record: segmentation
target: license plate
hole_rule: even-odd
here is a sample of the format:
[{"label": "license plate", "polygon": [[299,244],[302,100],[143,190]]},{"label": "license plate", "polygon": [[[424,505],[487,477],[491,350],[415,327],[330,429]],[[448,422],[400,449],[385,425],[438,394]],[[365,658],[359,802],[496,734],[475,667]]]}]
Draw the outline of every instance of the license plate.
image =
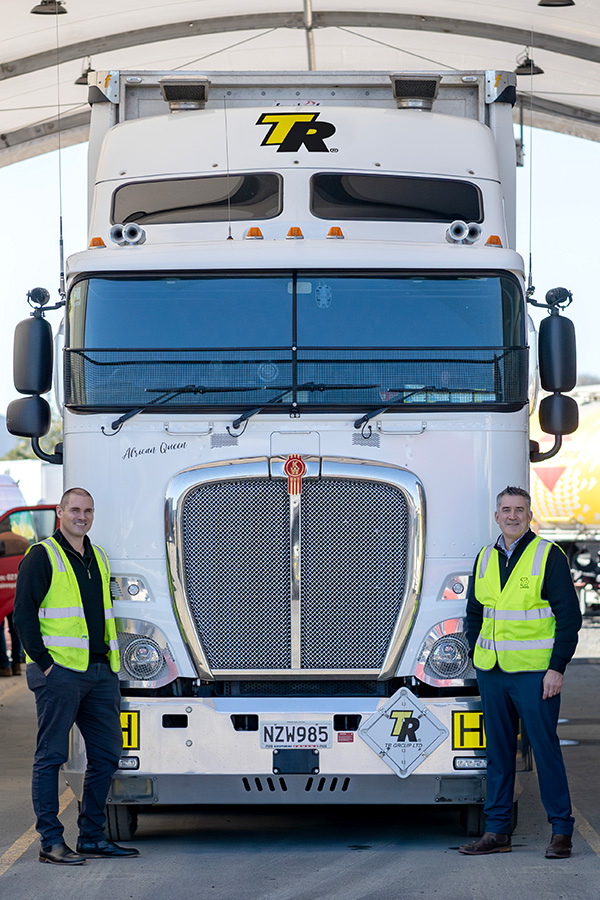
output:
[{"label": "license plate", "polygon": [[283,722],[262,722],[260,733],[260,747],[267,749],[303,749],[307,748],[316,749],[330,748],[332,744],[332,728],[331,723],[321,722],[302,722],[287,721]]}]

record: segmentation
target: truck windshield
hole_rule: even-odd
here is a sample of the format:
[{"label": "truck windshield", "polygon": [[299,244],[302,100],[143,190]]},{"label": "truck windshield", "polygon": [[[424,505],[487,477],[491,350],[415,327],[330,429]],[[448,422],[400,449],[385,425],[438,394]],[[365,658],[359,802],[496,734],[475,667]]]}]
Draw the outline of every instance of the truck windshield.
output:
[{"label": "truck windshield", "polygon": [[527,366],[522,292],[516,280],[505,274],[305,273],[104,277],[80,280],[69,295],[69,327],[66,354],[66,403],[75,408],[120,409],[148,404],[164,391],[168,406],[225,408],[295,404],[312,407],[367,408],[398,400],[398,405],[521,407],[527,400]]}]

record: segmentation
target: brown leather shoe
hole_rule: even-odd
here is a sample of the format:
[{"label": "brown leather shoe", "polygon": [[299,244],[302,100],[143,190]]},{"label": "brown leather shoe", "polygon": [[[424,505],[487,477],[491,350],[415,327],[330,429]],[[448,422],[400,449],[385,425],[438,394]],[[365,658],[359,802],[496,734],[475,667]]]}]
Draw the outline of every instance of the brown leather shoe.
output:
[{"label": "brown leather shoe", "polygon": [[545,856],[548,859],[565,859],[571,857],[572,846],[572,842],[569,836],[561,834],[553,834],[550,843],[546,849]]},{"label": "brown leather shoe", "polygon": [[463,845],[457,849],[459,853],[466,855],[487,855],[499,852],[512,852],[511,839],[509,834],[485,832],[483,836],[474,843]]},{"label": "brown leather shoe", "polygon": [[10,667],[3,667],[5,668],[0,668],[0,677],[12,677],[12,671]]},{"label": "brown leather shoe", "polygon": [[18,661],[13,661],[12,664],[12,672],[13,676],[19,676],[22,674],[21,669],[21,663]]}]

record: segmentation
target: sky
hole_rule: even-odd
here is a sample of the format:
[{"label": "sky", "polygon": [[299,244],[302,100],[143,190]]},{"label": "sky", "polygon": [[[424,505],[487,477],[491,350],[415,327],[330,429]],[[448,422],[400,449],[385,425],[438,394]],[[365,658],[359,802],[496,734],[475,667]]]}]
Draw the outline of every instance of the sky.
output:
[{"label": "sky", "polygon": [[[525,166],[517,170],[517,248],[524,257],[528,272],[531,209],[531,238],[533,283],[536,287],[536,298],[541,301],[549,288],[564,286],[573,292],[574,300],[567,314],[574,320],[577,338],[579,374],[600,377],[600,312],[598,272],[599,245],[598,214],[600,207],[600,143],[535,129],[525,129]],[[5,414],[7,404],[18,395],[13,386],[12,375],[13,337],[15,325],[29,314],[26,292],[36,286],[46,287],[51,292],[51,304],[58,300],[59,272],[59,229],[58,152],[53,152],[0,169],[0,367],[0,414]],[[87,145],[81,144],[62,149],[63,197],[62,201],[65,256],[86,248],[86,179]],[[63,314],[55,311],[47,316],[55,331]],[[538,322],[543,313],[530,308],[534,321]]]}]

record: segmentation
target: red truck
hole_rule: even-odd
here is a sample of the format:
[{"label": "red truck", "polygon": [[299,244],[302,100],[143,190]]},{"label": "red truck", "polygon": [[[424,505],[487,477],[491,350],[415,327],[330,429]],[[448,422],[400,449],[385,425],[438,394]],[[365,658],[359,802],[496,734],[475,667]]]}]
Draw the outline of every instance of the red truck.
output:
[{"label": "red truck", "polygon": [[15,507],[5,512],[0,519],[0,623],[13,610],[16,582],[19,563],[29,547],[54,533],[57,521],[55,505],[39,505],[34,507],[26,506]]}]

